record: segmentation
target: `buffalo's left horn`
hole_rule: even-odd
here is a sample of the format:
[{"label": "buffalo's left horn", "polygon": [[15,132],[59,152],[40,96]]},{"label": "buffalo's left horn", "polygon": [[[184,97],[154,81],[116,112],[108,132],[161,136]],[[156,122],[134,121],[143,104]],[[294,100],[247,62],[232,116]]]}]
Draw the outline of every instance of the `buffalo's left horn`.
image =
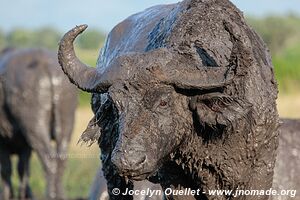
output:
[{"label": "buffalo's left horn", "polygon": [[111,85],[112,85],[107,77],[105,77],[94,68],[86,65],[79,60],[76,55],[74,49],[73,43],[77,36],[83,32],[87,27],[87,25],[80,25],[72,29],[64,35],[59,44],[58,59],[63,71],[67,75],[71,82],[81,89],[88,92],[97,92],[101,93],[106,92]]}]

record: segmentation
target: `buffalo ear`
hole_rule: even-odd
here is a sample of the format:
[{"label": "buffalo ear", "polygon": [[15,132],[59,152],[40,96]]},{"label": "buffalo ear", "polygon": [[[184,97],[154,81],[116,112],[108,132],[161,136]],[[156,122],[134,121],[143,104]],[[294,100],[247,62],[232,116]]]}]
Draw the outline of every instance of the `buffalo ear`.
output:
[{"label": "buffalo ear", "polygon": [[96,116],[94,116],[89,122],[87,128],[85,130],[82,134],[78,142],[79,143],[87,144],[87,146],[90,146],[96,142],[97,142],[101,135],[101,128],[98,126]]},{"label": "buffalo ear", "polygon": [[251,108],[251,104],[241,99],[232,97],[221,93],[208,93],[210,94],[201,95],[193,97],[190,102],[190,107],[192,111],[195,111],[197,123],[205,127],[206,126],[216,129],[219,125],[227,127],[230,127],[241,118],[247,118],[247,114],[248,114]]}]

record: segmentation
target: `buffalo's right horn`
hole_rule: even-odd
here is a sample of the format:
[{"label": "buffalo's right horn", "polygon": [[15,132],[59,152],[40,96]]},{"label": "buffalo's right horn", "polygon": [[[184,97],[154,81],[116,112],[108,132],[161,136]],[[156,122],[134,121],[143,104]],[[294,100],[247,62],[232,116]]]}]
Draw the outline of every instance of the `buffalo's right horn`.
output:
[{"label": "buffalo's right horn", "polygon": [[99,73],[96,68],[90,67],[82,63],[77,57],[75,53],[73,43],[76,37],[84,31],[87,27],[87,25],[80,25],[72,29],[64,35],[60,42],[59,46],[58,55],[58,59],[63,71],[68,77],[72,83],[82,90],[89,92],[96,92],[103,93],[107,91],[111,84],[108,77],[103,77],[103,74]]},{"label": "buffalo's right horn", "polygon": [[209,90],[212,89],[226,86],[232,82],[234,78],[234,74],[229,72],[232,70],[228,67],[215,67],[199,66],[199,68],[191,68],[181,61],[179,61],[176,55],[176,52],[172,52],[172,50],[165,48],[159,48],[145,54],[150,61],[148,62],[155,66],[159,66],[148,70],[155,74],[156,78],[157,78],[163,83],[174,86],[181,89]]}]

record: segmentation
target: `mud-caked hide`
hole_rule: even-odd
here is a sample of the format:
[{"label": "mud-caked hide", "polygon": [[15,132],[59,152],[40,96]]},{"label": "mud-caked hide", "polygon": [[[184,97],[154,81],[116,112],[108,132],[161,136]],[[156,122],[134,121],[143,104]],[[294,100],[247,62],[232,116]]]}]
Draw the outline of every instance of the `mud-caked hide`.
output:
[{"label": "mud-caked hide", "polygon": [[[129,17],[115,27],[109,34],[99,57],[96,69],[87,66],[80,62],[75,55],[72,43],[78,34],[86,29],[85,25],[76,27],[67,33],[61,41],[58,55],[62,68],[72,82],[83,90],[93,93],[92,108],[95,115],[81,139],[86,142],[98,141],[102,152],[103,171],[108,183],[108,191],[117,186],[122,191],[132,187],[132,183],[125,180],[142,180],[147,179],[159,183],[164,187],[200,189],[204,192],[197,196],[168,196],[167,199],[212,199],[216,197],[206,195],[210,189],[249,189],[253,188],[268,189],[272,186],[273,171],[278,140],[278,116],[276,108],[277,88],[274,76],[270,55],[263,41],[246,23],[242,13],[229,0],[186,0],[176,4],[155,6]],[[222,195],[216,199],[251,199],[251,196],[230,197]],[[110,199],[131,199],[131,196],[115,196],[110,193]],[[268,199],[268,196],[260,196],[255,199]]]}]

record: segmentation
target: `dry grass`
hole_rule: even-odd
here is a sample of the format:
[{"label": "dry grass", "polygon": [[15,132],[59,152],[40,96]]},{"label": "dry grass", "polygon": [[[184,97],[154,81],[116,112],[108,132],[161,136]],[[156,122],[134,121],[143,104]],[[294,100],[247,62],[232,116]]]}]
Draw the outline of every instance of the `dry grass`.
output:
[{"label": "dry grass", "polygon": [[64,178],[64,184],[66,188],[67,192],[69,198],[86,197],[88,196],[88,192],[91,185],[96,172],[100,165],[100,159],[99,157],[100,153],[99,148],[97,144],[95,144],[90,147],[83,145],[77,144],[81,134],[85,129],[89,121],[92,117],[92,110],[88,107],[81,107],[77,109],[76,116],[74,131],[70,145],[69,157],[68,164]]},{"label": "dry grass", "polygon": [[77,109],[75,121],[74,131],[70,145],[70,153],[77,154],[81,154],[92,155],[96,154],[97,158],[99,158],[99,149],[97,145],[98,144],[95,144],[90,147],[88,147],[84,145],[77,144],[78,140],[79,140],[80,136],[87,126],[88,123],[91,118],[92,120],[93,114],[90,108],[86,106],[85,107],[81,107]]},{"label": "dry grass", "polygon": [[291,118],[299,118],[300,120],[300,95],[298,92],[298,94],[280,95],[277,101],[277,106],[279,113],[280,117]]}]

